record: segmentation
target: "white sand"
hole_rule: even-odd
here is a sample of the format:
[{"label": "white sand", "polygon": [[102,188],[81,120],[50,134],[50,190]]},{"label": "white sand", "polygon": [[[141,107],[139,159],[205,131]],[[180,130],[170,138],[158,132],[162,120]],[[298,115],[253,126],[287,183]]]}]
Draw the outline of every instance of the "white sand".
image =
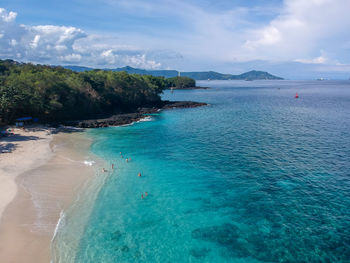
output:
[{"label": "white sand", "polygon": [[21,129],[13,129],[14,136],[5,137],[0,140],[0,222],[3,211],[6,207],[14,198],[17,192],[17,185],[15,181],[16,177],[24,172],[40,166],[50,159],[53,155],[49,144],[53,136],[48,128],[42,127],[38,127],[34,128],[29,128],[25,130]]},{"label": "white sand", "polygon": [[80,133],[72,134],[66,131],[52,136],[46,128],[34,128],[26,132],[18,129],[14,131],[16,135],[0,141],[0,152],[5,148],[12,149],[12,153],[0,153],[0,202],[2,214],[0,224],[0,263],[49,263],[51,258],[51,243],[61,212],[66,210],[76,198],[81,189],[94,175],[93,168],[84,164],[84,160],[87,156],[91,141]]}]

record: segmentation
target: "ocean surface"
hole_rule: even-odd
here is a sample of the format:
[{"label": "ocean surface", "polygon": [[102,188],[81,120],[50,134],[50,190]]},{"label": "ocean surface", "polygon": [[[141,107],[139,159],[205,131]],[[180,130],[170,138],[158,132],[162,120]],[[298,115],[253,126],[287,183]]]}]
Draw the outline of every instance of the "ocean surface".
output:
[{"label": "ocean surface", "polygon": [[[100,172],[101,167],[95,167],[101,179],[95,188],[91,187],[67,214],[53,245],[57,262],[95,263],[100,262],[297,262],[350,262],[350,81],[211,81],[197,83],[212,89],[165,92],[163,98],[171,100],[191,100],[210,103],[207,107],[169,110],[151,115],[143,121],[132,125],[89,130],[88,134],[93,140],[91,152],[105,160],[106,173]],[[81,205],[92,196],[89,209]],[[300,97],[295,99],[296,91]]]}]

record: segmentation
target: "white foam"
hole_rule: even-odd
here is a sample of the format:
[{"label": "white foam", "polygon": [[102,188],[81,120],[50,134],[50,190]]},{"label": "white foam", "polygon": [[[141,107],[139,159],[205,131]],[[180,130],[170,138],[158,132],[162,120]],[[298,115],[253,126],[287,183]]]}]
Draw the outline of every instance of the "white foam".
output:
[{"label": "white foam", "polygon": [[56,225],[53,236],[51,240],[51,242],[54,240],[60,227],[63,227],[64,226],[65,214],[63,210],[62,211],[61,209],[60,216]]},{"label": "white foam", "polygon": [[129,123],[130,124],[125,124],[117,126],[114,127],[124,127],[134,125],[135,123],[144,122],[153,121],[153,118],[151,116],[147,116],[137,121]]},{"label": "white foam", "polygon": [[85,128],[81,128],[72,126],[65,126],[61,125],[60,127],[64,129],[70,130],[83,131],[84,129]]},{"label": "white foam", "polygon": [[138,121],[139,122],[144,122],[151,121],[154,119],[150,116],[147,116],[143,118]]},{"label": "white foam", "polygon": [[[68,262],[75,262],[76,255],[78,251],[79,245],[89,218],[94,207],[94,203],[100,190],[105,183],[108,176],[105,172],[97,176],[93,177],[84,183],[84,185],[77,195],[75,200],[67,210],[61,212],[60,219],[58,220],[54,235],[51,242],[51,248],[52,252],[51,259],[51,263]],[[98,170],[99,161],[97,159],[95,169]]]},{"label": "white foam", "polygon": [[89,161],[85,160],[83,163],[88,166],[93,166],[95,163],[95,161]]}]

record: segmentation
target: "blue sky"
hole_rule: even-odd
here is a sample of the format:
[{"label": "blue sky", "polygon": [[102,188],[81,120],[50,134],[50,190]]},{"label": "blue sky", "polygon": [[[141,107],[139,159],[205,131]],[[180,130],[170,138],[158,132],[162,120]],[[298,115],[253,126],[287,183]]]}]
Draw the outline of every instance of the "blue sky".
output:
[{"label": "blue sky", "polygon": [[214,70],[227,73],[241,73],[250,69],[264,70],[287,78],[304,79],[321,77],[336,78],[350,78],[350,17],[348,13],[350,9],[350,0],[225,0],[221,1],[207,0],[84,0],[49,0],[2,0],[0,4],[0,58],[10,58],[20,61],[60,65],[78,65],[105,68],[110,68],[128,65],[135,67],[150,69],[177,69],[183,71],[193,71]]}]

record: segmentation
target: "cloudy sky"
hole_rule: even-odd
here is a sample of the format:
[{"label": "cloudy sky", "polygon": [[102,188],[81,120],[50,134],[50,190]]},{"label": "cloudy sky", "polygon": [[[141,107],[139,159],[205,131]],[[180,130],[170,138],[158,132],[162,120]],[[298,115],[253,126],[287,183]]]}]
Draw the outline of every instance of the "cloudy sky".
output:
[{"label": "cloudy sky", "polygon": [[228,73],[241,73],[250,69],[264,70],[288,78],[314,78],[319,77],[350,78],[350,0],[157,0],[0,0],[0,58],[11,58],[19,61],[60,65],[78,65],[103,68],[110,68],[128,65],[135,67],[150,69],[177,69],[183,71],[194,71],[213,70]]}]

